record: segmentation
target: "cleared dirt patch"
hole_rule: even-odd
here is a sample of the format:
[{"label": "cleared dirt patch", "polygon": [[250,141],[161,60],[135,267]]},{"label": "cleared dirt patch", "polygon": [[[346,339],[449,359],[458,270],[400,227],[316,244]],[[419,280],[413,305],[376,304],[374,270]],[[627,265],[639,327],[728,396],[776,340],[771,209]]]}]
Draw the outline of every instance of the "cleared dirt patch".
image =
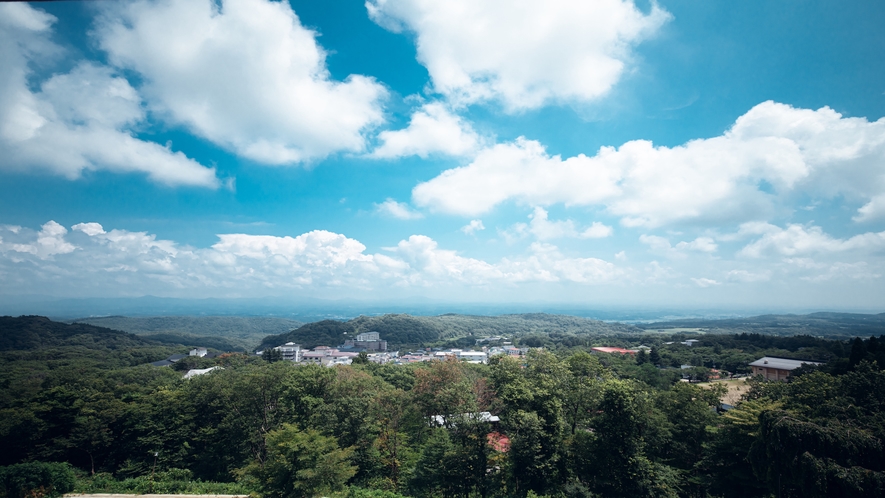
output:
[{"label": "cleared dirt patch", "polygon": [[738,379],[728,379],[696,384],[699,386],[705,388],[711,388],[711,386],[718,384],[723,384],[727,386],[728,390],[725,395],[720,398],[720,402],[734,406],[740,401],[741,396],[749,390],[749,386],[746,382],[745,378],[740,378]]}]

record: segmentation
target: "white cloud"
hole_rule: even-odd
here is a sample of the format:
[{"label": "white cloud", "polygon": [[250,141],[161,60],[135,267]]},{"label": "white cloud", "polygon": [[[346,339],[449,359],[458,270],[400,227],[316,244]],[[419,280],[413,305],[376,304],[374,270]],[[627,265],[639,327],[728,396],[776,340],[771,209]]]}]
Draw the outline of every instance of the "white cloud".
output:
[{"label": "white cloud", "polygon": [[740,255],[755,258],[770,254],[793,256],[820,253],[836,253],[850,251],[875,251],[885,249],[885,231],[876,233],[869,232],[853,236],[847,239],[834,238],[824,232],[822,228],[817,226],[805,226],[797,224],[790,224],[784,229],[768,224],[748,224],[747,232],[763,233],[762,237],[748,244],[740,251]]},{"label": "white cloud", "polygon": [[103,228],[101,224],[93,222],[83,223],[75,224],[71,229],[80,231],[90,236],[101,235],[106,233]]},{"label": "white cloud", "polygon": [[858,209],[858,213],[854,218],[855,221],[862,222],[879,220],[885,217],[885,194],[879,194],[872,198],[869,202]]},{"label": "white cloud", "polygon": [[493,99],[500,100],[509,111],[539,107],[548,102],[588,101],[605,94],[619,79],[630,59],[633,46],[656,31],[670,16],[653,2],[650,14],[643,14],[632,1],[620,0],[583,1],[577,0],[550,0],[543,2],[527,0],[451,0],[444,2],[425,0],[368,0],[366,4],[370,17],[384,27],[396,32],[407,30],[415,33],[419,61],[429,70],[434,90],[456,103],[468,103]]},{"label": "white cloud", "polygon": [[409,124],[405,129],[394,131],[383,131],[377,135],[381,144],[369,156],[376,158],[393,158],[414,155],[424,158],[436,153],[454,156],[463,156],[475,151],[480,141],[479,137],[469,124],[460,117],[451,113],[442,103],[428,103],[413,113]]},{"label": "white cloud", "polygon": [[54,221],[49,221],[42,226],[41,231],[36,234],[36,239],[33,243],[17,244],[12,244],[11,249],[16,252],[29,253],[34,255],[41,259],[46,259],[58,254],[66,254],[75,251],[77,247],[67,242],[64,237],[67,233],[67,229]]},{"label": "white cloud", "polygon": [[678,250],[690,250],[709,253],[715,252],[718,247],[712,238],[708,237],[699,237],[689,242],[683,241],[678,243],[675,247]]},{"label": "white cloud", "polygon": [[[718,285],[738,301],[747,297],[743,286],[766,281],[776,282],[778,290],[759,296],[760,302],[773,305],[819,292],[831,304],[881,303],[885,265],[885,234],[865,234],[845,240],[824,236],[831,249],[797,251],[768,248],[763,251],[775,258],[697,258],[697,251],[669,249],[686,257],[668,259],[668,265],[632,257],[629,265],[624,250],[613,257],[618,263],[568,253],[549,243],[533,242],[526,250],[494,260],[477,258],[441,246],[434,238],[415,234],[380,253],[371,253],[361,242],[341,234],[318,230],[295,236],[250,235],[239,233],[219,234],[217,243],[200,249],[144,232],[108,229],[95,222],[75,224],[71,232],[52,220],[39,229],[21,228],[16,232],[3,227],[0,245],[0,295],[31,293],[73,297],[145,294],[188,297],[287,296],[304,295],[333,298],[364,297],[368,291],[376,297],[432,295],[458,299],[493,299],[503,296],[545,296],[571,300],[622,294],[627,300],[673,297]],[[762,238],[790,232],[790,228],[769,227]],[[660,237],[663,249],[670,243]]]},{"label": "white cloud", "polygon": [[0,75],[0,152],[3,156],[0,168],[15,170],[44,169],[73,179],[80,176],[84,170],[103,170],[146,173],[153,181],[170,185],[189,185],[215,188],[220,185],[213,168],[205,167],[181,153],[134,137],[131,130],[146,119],[140,97],[127,81],[108,68],[87,62],[80,62],[68,73],[56,75],[41,83],[39,91],[32,91],[28,83],[32,75],[28,64],[57,56],[61,49],[49,41],[54,17],[24,4],[1,4],[0,12],[0,64],[4,69]]},{"label": "white cloud", "polygon": [[388,249],[410,264],[409,283],[429,285],[440,279],[458,281],[475,285],[500,284],[517,284],[529,282],[570,282],[586,284],[596,284],[610,282],[623,275],[623,271],[611,263],[597,258],[572,258],[564,256],[557,247],[542,243],[532,243],[528,254],[522,257],[506,258],[495,264],[476,259],[460,256],[456,251],[439,249],[436,241],[421,235],[413,235],[407,240],[401,241],[397,247]]},{"label": "white cloud", "polygon": [[408,279],[409,283],[429,285],[432,281],[441,280],[453,280],[478,284],[486,283],[492,280],[498,280],[504,277],[503,273],[493,265],[483,261],[458,255],[456,251],[440,249],[436,241],[424,235],[411,235],[408,240],[400,241],[396,247],[388,249],[406,262],[411,270]]},{"label": "white cloud", "polygon": [[532,254],[524,260],[507,260],[509,271],[520,279],[574,282],[586,284],[596,284],[612,282],[624,275],[624,271],[613,264],[604,260],[590,257],[586,258],[573,258],[564,256],[557,247],[549,244],[535,242],[530,248]]},{"label": "white cloud", "polygon": [[485,230],[485,226],[483,225],[482,221],[478,219],[470,220],[470,223],[460,228],[460,230],[464,233],[468,235],[472,235],[478,231]]},{"label": "white cloud", "polygon": [[614,229],[599,222],[595,222],[582,231],[577,227],[575,222],[571,219],[554,221],[549,220],[547,211],[540,207],[535,207],[533,213],[528,216],[531,220],[528,225],[518,224],[512,228],[513,232],[519,234],[530,233],[541,241],[562,238],[604,238],[612,235]]},{"label": "white cloud", "polygon": [[[788,196],[795,192],[824,197],[842,195],[867,203],[859,210],[858,221],[879,217],[885,188],[885,118],[872,123],[862,118],[844,118],[827,107],[813,111],[765,101],[747,112],[723,136],[690,141],[679,147],[654,147],[651,142],[640,140],[628,142],[617,148],[603,146],[593,158],[582,154],[564,159],[557,155],[550,156],[539,142],[523,138],[481,150],[469,165],[448,170],[413,189],[414,203],[432,210],[470,216],[484,213],[509,200],[540,206],[556,204],[603,206],[626,226],[656,227],[676,223],[711,223],[738,222],[763,218],[778,209],[787,209]],[[764,182],[774,187],[771,194],[758,186]]]},{"label": "white cloud", "polygon": [[559,156],[548,156],[540,143],[521,138],[512,143],[499,144],[481,151],[468,166],[447,170],[432,180],[418,185],[413,189],[413,199],[417,205],[429,207],[434,210],[468,216],[488,212],[495,206],[509,199],[515,199],[529,204],[546,205],[562,202],[569,204],[593,204],[615,196],[618,192],[614,172],[591,167],[591,159],[581,155],[563,161]]},{"label": "white cloud", "polygon": [[686,252],[690,251],[706,253],[712,253],[717,251],[718,246],[711,237],[699,237],[691,241],[682,241],[672,246],[669,240],[663,237],[654,235],[642,234],[639,238],[640,242],[649,246],[652,252],[654,252],[677,258],[686,258]]},{"label": "white cloud", "polygon": [[705,288],[716,286],[720,285],[720,282],[712,279],[706,278],[690,278],[698,287]]},{"label": "white cloud", "polygon": [[377,212],[392,217],[403,220],[411,220],[420,219],[424,217],[422,213],[415,211],[406,203],[400,203],[391,198],[389,198],[379,204],[375,204]]},{"label": "white cloud", "polygon": [[587,284],[611,282],[624,272],[608,262],[594,258],[575,258],[564,256],[554,245],[534,244],[525,255],[491,262],[464,256],[453,250],[441,248],[435,240],[422,235],[413,235],[387,250],[387,254],[368,254],[363,243],[340,234],[318,230],[292,237],[233,233],[218,235],[218,242],[207,248],[196,248],[159,238],[153,234],[116,229],[107,230],[96,222],[75,224],[71,233],[51,220],[38,231],[23,229],[17,233],[6,231],[0,241],[0,274],[4,275],[0,293],[47,293],[79,296],[108,293],[201,296],[273,294],[283,295],[294,290],[321,292],[327,288],[332,295],[340,295],[342,288],[354,295],[367,289],[382,291],[412,287],[428,289],[464,289],[494,285],[510,286],[536,282],[569,282]]},{"label": "white cloud", "polygon": [[316,41],[316,33],[303,27],[288,3],[263,0],[178,0],[156,1],[141,0],[107,8],[96,29],[97,40],[115,65],[136,71],[144,80],[142,89],[152,108],[167,120],[185,126],[193,132],[250,159],[267,164],[286,164],[318,159],[339,151],[362,151],[365,145],[364,132],[383,120],[380,100],[386,96],[386,90],[371,78],[353,74],[342,82],[332,80],[325,65],[325,53]]},{"label": "white cloud", "polygon": [[731,281],[747,283],[769,281],[771,277],[771,272],[767,270],[759,272],[752,272],[745,270],[730,270],[727,274],[727,279]]}]

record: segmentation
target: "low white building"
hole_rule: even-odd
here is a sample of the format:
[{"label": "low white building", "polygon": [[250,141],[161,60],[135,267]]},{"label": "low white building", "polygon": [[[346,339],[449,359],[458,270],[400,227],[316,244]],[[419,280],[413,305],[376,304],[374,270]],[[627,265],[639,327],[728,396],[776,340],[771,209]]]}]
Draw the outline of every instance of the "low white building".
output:
[{"label": "low white building", "polygon": [[201,348],[196,348],[192,349],[189,353],[189,356],[205,357],[208,353],[207,349],[205,348],[199,347]]},{"label": "low white building", "polygon": [[350,352],[342,352],[336,349],[323,346],[318,346],[312,351],[308,351],[302,352],[302,363],[311,363],[329,366],[340,365],[348,365],[352,363],[352,359],[358,356],[358,353]]},{"label": "low white building", "polygon": [[456,354],[459,360],[466,361],[473,363],[481,363],[485,364],[488,360],[488,355],[486,352],[478,351],[460,351]]}]

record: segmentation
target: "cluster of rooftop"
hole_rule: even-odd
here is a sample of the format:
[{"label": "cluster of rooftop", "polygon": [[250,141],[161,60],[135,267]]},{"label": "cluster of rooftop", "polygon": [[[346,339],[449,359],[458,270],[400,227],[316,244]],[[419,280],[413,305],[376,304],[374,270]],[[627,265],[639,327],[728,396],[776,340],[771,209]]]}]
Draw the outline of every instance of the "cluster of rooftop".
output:
[{"label": "cluster of rooftop", "polygon": [[304,350],[298,345],[292,342],[289,342],[273,349],[280,351],[283,360],[299,363],[307,363],[320,364],[325,366],[346,365],[351,364],[353,359],[358,356],[359,352],[347,351],[342,351],[336,348],[332,348],[328,346],[318,346],[311,350]]},{"label": "cluster of rooftop", "polygon": [[488,358],[498,355],[505,355],[517,357],[524,356],[527,352],[529,348],[517,348],[511,345],[497,347],[484,347],[479,351],[474,351],[458,349],[432,350],[412,352],[400,355],[396,358],[395,363],[400,364],[441,360],[454,359],[471,363],[483,364],[488,363]]},{"label": "cluster of rooftop", "polygon": [[[479,350],[447,349],[428,349],[405,353],[387,351],[387,342],[381,339],[377,332],[368,332],[357,335],[353,340],[347,340],[343,345],[333,348],[326,346],[318,346],[311,350],[305,350],[292,342],[273,348],[280,352],[283,360],[299,363],[311,363],[331,366],[351,363],[361,352],[365,352],[369,361],[381,364],[389,363],[398,364],[453,359],[473,363],[485,364],[492,355],[524,356],[529,348],[518,348],[506,342],[501,346],[484,346]],[[505,339],[496,337],[495,340]]]}]

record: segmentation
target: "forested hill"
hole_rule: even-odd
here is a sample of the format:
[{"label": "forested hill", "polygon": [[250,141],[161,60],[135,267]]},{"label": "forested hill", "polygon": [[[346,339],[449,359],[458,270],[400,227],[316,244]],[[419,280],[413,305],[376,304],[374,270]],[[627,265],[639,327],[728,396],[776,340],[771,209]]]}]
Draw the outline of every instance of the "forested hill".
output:
[{"label": "forested hill", "polygon": [[691,319],[644,324],[640,327],[649,330],[663,330],[685,328],[704,328],[709,333],[755,333],[775,335],[807,335],[837,338],[846,338],[858,336],[877,336],[885,334],[885,313],[871,314],[821,312],[805,315],[764,315],[744,318],[711,320],[701,319]]},{"label": "forested hill", "polygon": [[156,341],[171,344],[210,347],[224,351],[249,349],[253,348],[268,335],[281,334],[292,330],[302,325],[301,321],[275,317],[241,316],[168,316],[142,317],[109,316],[76,319],[73,323],[86,323],[132,333]]},{"label": "forested hill", "polygon": [[572,316],[543,314],[530,314],[491,316],[477,316],[450,314],[430,317],[394,314],[375,317],[363,316],[347,321],[326,320],[308,324],[284,334],[268,336],[263,340],[259,349],[278,346],[287,342],[294,342],[308,349],[320,345],[336,346],[362,332],[375,331],[393,347],[428,344],[458,338],[496,336],[514,337],[530,335],[613,335],[634,334],[642,330],[630,325],[614,324]]},{"label": "forested hill", "polygon": [[155,343],[132,334],[81,323],[69,324],[53,321],[43,316],[24,316],[18,317],[2,316],[0,320],[0,351],[29,350],[63,347],[81,346],[90,349],[122,349],[155,345]]}]

